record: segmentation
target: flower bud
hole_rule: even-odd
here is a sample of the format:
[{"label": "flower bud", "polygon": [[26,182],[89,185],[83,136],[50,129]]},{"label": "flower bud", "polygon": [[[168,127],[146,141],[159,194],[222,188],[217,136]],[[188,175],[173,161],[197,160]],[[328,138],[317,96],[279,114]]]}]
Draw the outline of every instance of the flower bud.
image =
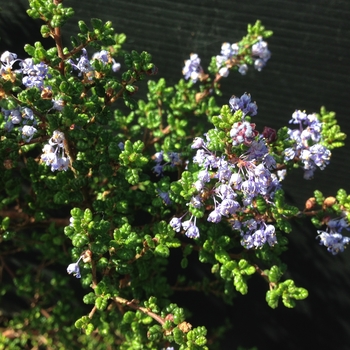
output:
[{"label": "flower bud", "polygon": [[316,200],[315,197],[312,197],[308,199],[305,204],[305,209],[308,210],[312,209],[316,204]]},{"label": "flower bud", "polygon": [[263,133],[264,138],[265,138],[267,143],[271,143],[277,140],[277,134],[276,130],[265,126],[262,135]]},{"label": "flower bud", "polygon": [[172,323],[174,320],[174,315],[172,314],[168,314],[167,316],[166,314],[165,320],[170,320]]},{"label": "flower bud", "polygon": [[179,324],[178,327],[183,333],[187,333],[191,330],[192,326],[191,324],[186,322],[183,322]]},{"label": "flower bud", "polygon": [[336,202],[337,201],[335,197],[328,197],[324,200],[323,204],[323,208],[325,208],[333,206]]},{"label": "flower bud", "polygon": [[92,254],[91,250],[86,250],[82,255],[82,259],[84,263],[88,263],[91,262]]}]

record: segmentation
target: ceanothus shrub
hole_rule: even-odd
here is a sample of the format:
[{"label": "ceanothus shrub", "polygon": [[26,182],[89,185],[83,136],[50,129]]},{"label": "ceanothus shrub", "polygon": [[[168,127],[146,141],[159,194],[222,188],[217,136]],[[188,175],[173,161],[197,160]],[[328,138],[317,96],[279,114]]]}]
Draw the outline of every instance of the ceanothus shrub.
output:
[{"label": "ceanothus shrub", "polygon": [[[307,290],[284,278],[283,252],[288,248],[287,234],[293,234],[291,220],[311,217],[315,228],[315,244],[320,243],[332,254],[341,253],[348,242],[350,196],[342,189],[333,197],[325,197],[318,190],[301,210],[288,204],[283,193],[283,179],[299,167],[304,170],[304,179],[311,180],[315,172],[325,169],[330,160],[332,150],[343,145],[344,135],[337,124],[334,113],[322,108],[319,114],[295,110],[287,128],[257,130],[254,121],[258,116],[258,106],[249,94],[238,91],[220,108],[214,98],[221,94],[220,81],[234,74],[248,74],[251,69],[262,70],[271,56],[266,39],[273,34],[258,21],[248,27],[247,35],[238,42],[224,43],[207,68],[202,67],[199,55],[193,52],[183,65],[183,76],[175,86],[168,86],[164,78],[156,78],[157,70],[149,53],[122,50],[125,34],[115,34],[111,23],[94,18],[89,25],[79,20],[77,34],[71,37],[69,47],[63,47],[61,28],[74,12],[58,0],[30,0],[29,16],[43,21],[41,32],[43,38],[53,38],[55,45],[48,50],[39,42],[25,45],[26,58],[8,51],[1,53],[0,84],[1,226],[0,230],[1,296],[3,304],[15,295],[23,305],[18,311],[9,310],[1,319],[4,331],[0,337],[1,346],[8,349],[48,348],[53,349],[208,349],[207,341],[212,336],[203,325],[192,325],[187,321],[188,311],[171,301],[174,290],[167,277],[175,271],[184,271],[177,276],[176,286],[199,291],[214,292],[230,304],[237,291],[242,294],[248,293],[249,278],[263,278],[266,282],[266,301],[272,309],[281,304],[289,308],[308,296]],[[190,256],[211,267],[213,284],[207,279],[194,283],[185,276]],[[138,99],[138,81],[148,79],[147,99]],[[169,264],[169,257],[177,249],[182,257],[175,268]]]}]

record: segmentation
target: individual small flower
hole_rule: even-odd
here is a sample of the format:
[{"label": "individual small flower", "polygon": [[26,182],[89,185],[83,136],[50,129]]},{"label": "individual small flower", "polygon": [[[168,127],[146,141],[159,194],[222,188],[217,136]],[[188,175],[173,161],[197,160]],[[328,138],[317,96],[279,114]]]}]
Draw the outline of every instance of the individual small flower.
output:
[{"label": "individual small flower", "polygon": [[208,216],[207,221],[214,223],[219,223],[221,221],[222,217],[222,216],[217,208],[213,210]]},{"label": "individual small flower", "polygon": [[22,118],[24,119],[23,122],[23,124],[27,124],[29,120],[32,121],[34,121],[35,124],[36,122],[34,118],[34,114],[33,110],[27,107],[25,107],[21,109]]},{"label": "individual small flower", "polygon": [[22,115],[19,109],[17,108],[10,111],[10,113],[9,118],[13,124],[20,124],[22,121]]},{"label": "individual small flower", "polygon": [[77,69],[82,73],[86,74],[94,70],[89,60],[88,61],[87,53],[85,49],[83,49],[83,52],[76,66]]},{"label": "individual small flower", "polygon": [[17,55],[8,51],[5,51],[0,57],[1,64],[0,65],[0,73],[2,78],[6,81],[11,81],[13,84],[16,80],[16,72],[18,71],[12,71],[12,70],[14,63],[21,60],[17,59]]},{"label": "individual small flower", "polygon": [[191,225],[185,233],[185,235],[189,238],[197,239],[200,236],[198,227],[194,225]]},{"label": "individual small flower", "polygon": [[198,137],[196,137],[193,142],[191,146],[192,149],[198,149],[204,146],[205,146],[204,140],[202,138]]},{"label": "individual small flower", "polygon": [[76,278],[81,278],[80,270],[79,265],[79,263],[82,258],[82,256],[80,256],[77,262],[72,264],[68,265],[67,269],[67,273],[69,274],[73,274]]},{"label": "individual small flower", "polygon": [[[81,55],[76,64],[72,59],[69,59],[68,61],[74,69],[79,71],[78,74],[78,76],[83,76],[81,75],[86,74],[88,75],[94,72],[94,69],[91,64],[88,58],[87,50],[84,47],[81,51]],[[89,78],[92,78],[90,75]]]},{"label": "individual small flower", "polygon": [[283,170],[278,170],[277,173],[278,179],[279,181],[283,181],[285,179],[287,172],[287,170],[285,169],[281,169]]},{"label": "individual small flower", "polygon": [[170,223],[169,223],[172,228],[173,228],[175,232],[180,232],[182,223],[181,220],[181,218],[173,217],[175,218],[171,219]]},{"label": "individual small flower", "polygon": [[112,65],[112,71],[114,72],[118,72],[120,70],[121,66],[121,64],[117,62],[113,59],[112,60],[113,64]]},{"label": "individual small flower", "polygon": [[53,163],[51,165],[51,171],[57,171],[55,170],[64,171],[68,170],[68,169],[70,162],[68,157],[63,156],[61,157],[57,157]]},{"label": "individual small flower", "polygon": [[54,109],[58,111],[62,111],[65,105],[65,102],[61,99],[52,99],[53,106],[51,107]]},{"label": "individual small flower", "polygon": [[154,158],[155,156],[155,160],[157,163],[161,163],[164,159],[163,151],[161,151],[156,153],[155,152]]},{"label": "individual small flower", "polygon": [[4,128],[4,130],[8,132],[11,132],[13,130],[14,126],[14,124],[9,120],[5,123]]},{"label": "individual small flower", "polygon": [[229,73],[229,68],[227,67],[223,67],[221,68],[220,68],[218,72],[220,76],[224,77],[228,77]]},{"label": "individual small flower", "polygon": [[56,129],[53,133],[53,136],[50,138],[49,143],[51,145],[61,145],[65,139],[64,133],[57,130]]},{"label": "individual small flower", "polygon": [[176,152],[169,152],[168,154],[168,158],[169,156],[171,166],[176,166],[181,164],[180,154]]},{"label": "individual small flower", "polygon": [[238,71],[241,75],[245,75],[247,73],[248,69],[248,65],[246,64],[241,64],[243,65],[239,65],[239,67]]},{"label": "individual small flower", "polygon": [[198,179],[203,182],[210,182],[210,176],[209,172],[205,169],[203,170],[201,170],[198,174]]},{"label": "individual small flower", "polygon": [[13,63],[17,58],[17,54],[9,52],[10,51],[6,51],[1,54],[0,59],[1,62],[6,64],[9,65],[13,64]]},{"label": "individual small flower", "polygon": [[159,164],[156,164],[152,169],[157,176],[159,176],[163,174],[163,166]]},{"label": "individual small flower", "polygon": [[195,208],[199,208],[203,205],[201,197],[198,194],[197,196],[193,196],[190,201],[190,204]]},{"label": "individual small flower", "polygon": [[37,131],[37,129],[32,126],[26,125],[24,125],[23,128],[20,128],[22,132],[22,137],[25,142],[30,142],[34,135]]},{"label": "individual small flower", "polygon": [[157,189],[157,191],[159,195],[160,199],[161,197],[162,199],[166,205],[171,205],[172,203],[171,198],[170,200],[169,193],[167,192],[162,191],[159,189]]}]

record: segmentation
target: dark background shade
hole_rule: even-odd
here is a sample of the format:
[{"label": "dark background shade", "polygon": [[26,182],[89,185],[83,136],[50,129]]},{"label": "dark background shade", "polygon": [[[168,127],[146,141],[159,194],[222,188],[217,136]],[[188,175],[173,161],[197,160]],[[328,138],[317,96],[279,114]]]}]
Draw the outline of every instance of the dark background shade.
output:
[{"label": "dark background shade", "polygon": [[[272,56],[265,69],[261,72],[250,70],[245,77],[233,72],[222,82],[224,94],[219,102],[226,103],[232,94],[239,95],[248,91],[260,107],[255,120],[260,130],[264,125],[276,128],[286,125],[295,109],[317,112],[322,105],[336,112],[342,130],[350,135],[350,59],[350,1],[307,1],[249,0],[242,2],[225,0],[181,1],[161,1],[67,0],[66,4],[74,8],[76,15],[65,27],[64,33],[69,36],[77,32],[76,20],[94,17],[112,21],[117,32],[125,32],[128,38],[125,49],[150,52],[159,71],[157,79],[164,76],[170,85],[180,80],[184,60],[193,52],[199,53],[204,67],[209,63],[210,57],[219,53],[222,42],[236,42],[245,34],[247,24],[260,19],[266,28],[274,31],[274,36],[268,40]],[[315,241],[316,231],[311,225],[296,225],[290,240],[290,250],[284,255],[289,267],[287,275],[309,290],[310,296],[291,311],[282,306],[272,311],[264,301],[266,286],[262,280],[254,279],[250,285],[250,294],[236,298],[234,307],[230,308],[213,299],[209,305],[196,294],[176,294],[177,302],[195,309],[191,322],[196,325],[209,325],[209,330],[215,329],[227,318],[233,324],[233,331],[227,334],[222,349],[236,349],[238,345],[257,346],[260,350],[289,349],[350,349],[350,252],[346,251],[340,256],[332,256]],[[334,150],[331,164],[323,171],[317,171],[313,181],[303,180],[301,171],[286,179],[284,184],[290,203],[302,205],[316,187],[328,195],[333,195],[340,186],[349,192],[349,143],[342,149]],[[41,39],[39,32],[41,22],[31,20],[25,13],[27,2],[23,0],[1,2],[0,25],[0,52],[8,50],[26,58],[23,46]],[[200,267],[194,265],[191,272],[195,278],[200,278]]]}]

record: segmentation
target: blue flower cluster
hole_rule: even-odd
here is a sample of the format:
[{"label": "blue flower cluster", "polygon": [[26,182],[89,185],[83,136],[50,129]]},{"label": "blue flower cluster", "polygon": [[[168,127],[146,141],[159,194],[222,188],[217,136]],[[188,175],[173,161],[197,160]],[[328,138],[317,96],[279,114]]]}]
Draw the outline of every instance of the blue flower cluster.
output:
[{"label": "blue flower cluster", "polygon": [[203,70],[200,64],[201,60],[198,56],[198,55],[194,53],[190,55],[190,59],[185,61],[185,65],[183,68],[182,72],[186,80],[191,79],[193,83],[196,83],[199,78],[200,80],[201,75],[203,74]]},{"label": "blue flower cluster", "polygon": [[185,232],[185,235],[190,238],[199,238],[200,234],[199,235],[199,230],[196,224],[196,219],[197,218],[192,215],[190,219],[182,222],[182,219],[187,213],[185,215],[180,218],[175,217],[170,221],[170,225],[176,232],[180,232],[182,226]]},{"label": "blue flower cluster", "polygon": [[[276,162],[270,154],[263,137],[259,137],[255,129],[255,125],[244,119],[247,113],[256,114],[257,108],[256,104],[251,102],[250,95],[245,94],[239,98],[231,97],[230,104],[232,112],[240,110],[244,113],[241,122],[233,124],[230,134],[234,151],[236,146],[244,144],[248,150],[238,156],[233,153],[230,157],[213,153],[207,147],[209,140],[206,134],[206,139],[196,138],[191,147],[198,150],[193,158],[193,162],[199,165],[200,169],[197,175],[197,181],[193,184],[198,193],[193,196],[188,204],[190,208],[199,208],[208,205],[207,200],[211,201],[212,211],[208,214],[207,221],[218,224],[224,217],[234,222],[232,228],[239,231],[242,237],[241,244],[248,249],[261,247],[266,243],[272,246],[277,243],[274,226],[265,224],[263,214],[259,220],[248,220],[240,223],[240,214],[254,211],[254,200],[258,197],[262,197],[266,202],[271,203],[275,192],[281,187],[277,176],[271,172],[276,166]],[[182,222],[182,218],[173,218],[170,223],[173,229],[178,232],[183,228],[187,236],[193,238],[199,238],[199,231],[196,225],[196,221],[192,216],[189,220]]]},{"label": "blue flower cluster", "polygon": [[4,128],[8,133],[13,129],[15,125],[21,125],[18,130],[21,132],[22,138],[25,142],[30,142],[37,130],[34,126],[36,126],[37,122],[31,109],[27,107],[18,107],[11,110],[7,110],[1,107],[1,112],[6,122]]},{"label": "blue flower cluster", "polygon": [[156,165],[152,168],[155,174],[158,176],[162,175],[164,170],[164,167],[168,165],[174,167],[181,164],[182,162],[180,156],[180,154],[176,152],[169,152],[167,153],[167,157],[170,161],[166,161],[164,155],[164,151],[159,151],[161,152],[157,152],[154,156],[154,159],[156,163]]},{"label": "blue flower cluster", "polygon": [[263,67],[264,67],[271,56],[271,52],[269,51],[267,42],[263,41],[262,38],[259,38],[259,41],[252,46],[252,56],[254,60],[254,68],[259,71],[261,71]]},{"label": "blue flower cluster", "polygon": [[42,150],[43,154],[41,155],[41,159],[47,166],[51,166],[51,171],[66,171],[70,163],[70,159],[69,156],[65,156],[64,145],[65,138],[64,133],[57,130],[55,130],[52,137],[49,139],[49,143],[44,146]]},{"label": "blue flower cluster", "polygon": [[317,230],[319,236],[315,237],[320,239],[320,245],[324,245],[328,251],[335,255],[340,252],[343,252],[346,245],[350,242],[350,237],[344,236],[340,233],[343,229],[350,231],[349,224],[345,218],[339,218],[337,219],[332,219],[327,222],[327,231]]},{"label": "blue flower cluster", "polygon": [[[232,44],[226,42],[222,44],[220,55],[216,55],[216,65],[218,70],[218,74],[222,77],[228,77],[231,67],[238,66],[238,72],[245,76],[248,70],[248,65],[239,56],[240,48],[237,42]],[[269,51],[267,42],[263,41],[261,36],[256,43],[252,45],[251,56],[253,60],[255,69],[261,71],[271,56],[271,52]],[[186,80],[191,79],[194,84],[203,77],[205,77],[204,71],[200,64],[201,60],[198,55],[199,54],[192,53],[189,60],[185,60],[185,65],[182,72]]]},{"label": "blue flower cluster", "polygon": [[119,71],[121,67],[120,63],[117,63],[110,55],[108,51],[104,50],[94,53],[91,61],[89,60],[87,50],[83,47],[82,53],[76,63],[71,59],[68,60],[68,62],[74,69],[78,71],[78,75],[81,76],[84,74],[91,80],[95,74],[94,69],[92,65],[92,61],[96,59],[100,61],[105,65],[109,63],[112,63],[111,69],[115,72]]},{"label": "blue flower cluster", "polygon": [[[0,56],[1,66],[0,71],[2,76],[5,80],[9,80],[14,82],[16,78],[16,74],[22,74],[22,83],[26,88],[36,87],[41,91],[44,87],[44,80],[48,75],[48,66],[43,62],[37,63],[39,64],[34,64],[33,59],[29,58],[23,60],[21,59],[17,59],[17,54],[6,51]],[[19,69],[13,70],[13,65],[17,62],[20,67]]]},{"label": "blue flower cluster", "polygon": [[[239,47],[237,43],[231,44],[227,42],[222,44],[221,50],[221,54],[216,56],[216,63],[217,67],[219,70],[219,75],[223,77],[227,77],[229,74],[229,69],[231,67],[226,64],[230,62],[234,59],[234,57],[238,55],[239,51]],[[248,66],[244,63],[242,64],[238,64],[239,69],[238,70],[241,74],[245,74],[248,69]]]},{"label": "blue flower cluster", "polygon": [[17,60],[17,55],[8,51],[6,51],[1,54],[0,59],[1,64],[0,67],[0,73],[3,79],[7,81],[15,82],[16,78],[16,71],[13,71],[13,65],[18,61],[22,61],[18,59]]},{"label": "blue flower cluster", "polygon": [[[32,58],[23,59],[18,59],[16,54],[6,51],[0,56],[1,67],[0,65],[0,74],[4,80],[15,82],[17,73],[22,75],[22,84],[27,88],[38,88],[41,92],[43,99],[50,99],[51,86],[44,84],[46,78],[50,78],[49,67],[43,62],[35,64]],[[80,76],[84,73],[90,80],[94,75],[94,69],[91,63],[93,61],[89,61],[86,49],[84,48],[80,57],[76,63],[71,59],[67,60],[75,70],[79,71],[78,75]],[[115,73],[120,69],[121,65],[112,58],[106,50],[103,50],[94,54],[92,60],[100,60],[104,65],[111,62],[111,68]],[[57,99],[52,98],[53,107],[51,108],[60,111],[64,108],[64,104],[61,99]],[[13,67],[17,61],[20,68],[14,70]],[[30,133],[29,128],[28,127],[24,129],[24,134]]]},{"label": "blue flower cluster", "polygon": [[[15,82],[18,75],[20,75],[24,87],[29,88],[36,88],[40,90],[43,99],[51,99],[53,104],[51,109],[62,111],[64,104],[63,100],[59,98],[52,98],[51,87],[45,83],[45,79],[51,77],[49,73],[49,67],[43,62],[35,64],[32,58],[23,59],[18,59],[16,54],[6,51],[0,55],[0,73],[3,79],[7,81]],[[27,107],[18,107],[11,110],[0,109],[5,121],[4,129],[8,132],[12,131],[15,125],[20,125],[19,131],[21,132],[22,138],[25,142],[30,142],[37,130],[35,127],[38,124],[34,116],[33,110]],[[69,160],[64,155],[62,142],[56,143],[54,135],[49,144],[44,147],[43,152],[45,153],[40,157],[47,165],[51,165],[52,171],[57,170],[67,170]],[[87,51],[83,48],[82,54],[76,65],[73,60],[67,60],[75,69],[79,70],[80,75],[84,73],[91,79],[94,74],[94,70],[90,62],[87,57]],[[92,60],[100,60],[103,64],[112,63],[111,69],[116,72],[120,69],[120,64],[110,57],[107,51],[103,50],[94,54]],[[15,62],[20,68],[14,69]],[[62,150],[60,155],[58,149]],[[55,131],[54,134],[59,132]]]},{"label": "blue flower cluster", "polygon": [[322,124],[318,119],[316,114],[307,114],[297,109],[293,114],[290,123],[299,125],[299,129],[288,129],[289,138],[294,141],[294,147],[286,148],[284,152],[284,157],[285,161],[289,161],[293,160],[296,161],[300,160],[303,166],[305,179],[311,179],[318,166],[322,171],[330,161],[331,153],[329,149],[319,143],[321,139]]},{"label": "blue flower cluster", "polygon": [[44,86],[44,79],[51,76],[48,73],[48,67],[45,63],[41,62],[35,65],[32,58],[28,58],[20,62],[21,69],[21,73],[23,74],[22,82],[25,87],[29,88],[33,87],[37,87],[39,90],[43,90]]}]

